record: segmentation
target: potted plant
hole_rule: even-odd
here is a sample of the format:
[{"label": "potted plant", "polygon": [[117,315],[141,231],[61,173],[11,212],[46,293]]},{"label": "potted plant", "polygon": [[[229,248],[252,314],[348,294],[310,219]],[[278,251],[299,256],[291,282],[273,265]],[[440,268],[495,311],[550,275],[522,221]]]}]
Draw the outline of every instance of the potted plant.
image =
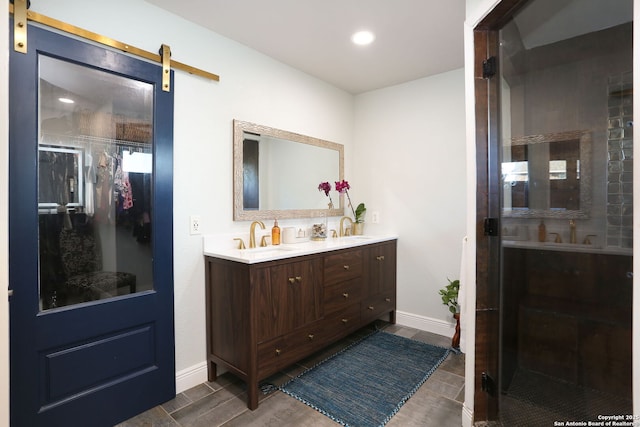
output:
[{"label": "potted plant", "polygon": [[365,203],[361,203],[356,207],[355,212],[355,222],[358,223],[364,223],[364,218],[366,210]]},{"label": "potted plant", "polygon": [[459,348],[460,334],[460,317],[458,301],[458,297],[460,282],[458,279],[454,280],[453,281],[447,278],[449,284],[438,291],[442,299],[443,304],[448,306],[449,311],[451,312],[456,320],[455,334],[452,339],[452,347],[456,349]]}]

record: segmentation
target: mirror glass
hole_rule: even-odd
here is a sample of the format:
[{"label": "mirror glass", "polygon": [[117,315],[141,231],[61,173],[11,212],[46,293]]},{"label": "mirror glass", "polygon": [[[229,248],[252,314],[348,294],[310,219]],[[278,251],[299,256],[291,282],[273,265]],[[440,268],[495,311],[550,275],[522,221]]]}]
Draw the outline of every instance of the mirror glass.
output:
[{"label": "mirror glass", "polygon": [[330,200],[318,187],[321,182],[328,182],[333,186],[335,181],[344,179],[344,149],[343,145],[303,135],[238,120],[234,120],[234,220],[248,220],[279,219],[322,216],[340,216],[343,212],[342,197],[338,197],[332,192],[333,206],[329,206]]},{"label": "mirror glass", "polygon": [[581,131],[570,131],[551,134],[525,136],[511,139],[511,144],[504,147],[502,167],[503,195],[504,202],[503,217],[528,217],[587,218],[591,207],[591,142],[590,133]]}]

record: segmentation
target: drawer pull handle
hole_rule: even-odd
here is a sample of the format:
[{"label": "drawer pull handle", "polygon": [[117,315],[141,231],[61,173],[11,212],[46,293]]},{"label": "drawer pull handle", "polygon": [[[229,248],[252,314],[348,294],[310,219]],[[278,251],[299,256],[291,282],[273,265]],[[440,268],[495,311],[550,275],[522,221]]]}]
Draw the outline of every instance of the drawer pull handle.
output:
[{"label": "drawer pull handle", "polygon": [[302,281],[302,277],[300,276],[296,276],[295,279],[297,282],[301,282]]},{"label": "drawer pull handle", "polygon": [[309,334],[308,336],[309,340],[313,340],[314,338],[314,334]]},{"label": "drawer pull handle", "polygon": [[374,306],[368,306],[368,309],[373,311],[374,310]]},{"label": "drawer pull handle", "polygon": [[378,256],[375,258],[379,261],[384,261],[385,258],[383,254],[382,256]]},{"label": "drawer pull handle", "polygon": [[293,277],[289,277],[288,280],[290,284],[294,284],[295,282],[295,278]]},{"label": "drawer pull handle", "polygon": [[342,323],[346,325],[348,323],[348,319],[343,318],[342,320],[341,318]]},{"label": "drawer pull handle", "polygon": [[282,351],[280,349],[276,349],[275,352],[276,356],[279,356],[280,355]]},{"label": "drawer pull handle", "polygon": [[348,293],[344,293],[342,294],[345,299],[346,299],[350,296],[349,295]]},{"label": "drawer pull handle", "polygon": [[387,302],[391,302],[391,299],[389,298],[385,298],[386,303]]},{"label": "drawer pull handle", "polygon": [[343,266],[345,270],[349,270],[350,268],[350,266],[349,265],[345,265]]}]

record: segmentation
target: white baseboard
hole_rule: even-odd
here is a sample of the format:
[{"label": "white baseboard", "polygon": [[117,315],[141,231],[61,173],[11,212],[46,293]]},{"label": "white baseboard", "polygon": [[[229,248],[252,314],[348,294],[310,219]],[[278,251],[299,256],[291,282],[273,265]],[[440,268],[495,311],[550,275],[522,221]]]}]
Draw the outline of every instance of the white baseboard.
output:
[{"label": "white baseboard", "polygon": [[473,411],[464,404],[463,403],[462,412],[462,424],[461,422],[462,427],[472,427],[473,425]]},{"label": "white baseboard", "polygon": [[396,323],[401,325],[410,327],[448,337],[451,337],[455,331],[455,325],[454,323],[441,320],[400,311],[396,311]]},{"label": "white baseboard", "polygon": [[207,362],[202,362],[186,369],[176,372],[176,393],[180,393],[188,389],[204,383],[208,381]]}]

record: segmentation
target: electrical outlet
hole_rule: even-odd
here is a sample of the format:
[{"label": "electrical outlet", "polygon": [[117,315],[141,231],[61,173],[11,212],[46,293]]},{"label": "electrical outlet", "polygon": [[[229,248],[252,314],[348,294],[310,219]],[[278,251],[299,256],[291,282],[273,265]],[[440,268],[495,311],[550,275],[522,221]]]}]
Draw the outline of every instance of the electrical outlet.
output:
[{"label": "electrical outlet", "polygon": [[372,218],[371,220],[373,224],[378,224],[380,220],[380,213],[377,211],[373,211],[372,214]]},{"label": "electrical outlet", "polygon": [[190,229],[190,234],[192,235],[196,235],[201,234],[201,225],[202,225],[200,216],[198,215],[193,215],[191,216],[190,217],[190,223],[189,221]]}]

